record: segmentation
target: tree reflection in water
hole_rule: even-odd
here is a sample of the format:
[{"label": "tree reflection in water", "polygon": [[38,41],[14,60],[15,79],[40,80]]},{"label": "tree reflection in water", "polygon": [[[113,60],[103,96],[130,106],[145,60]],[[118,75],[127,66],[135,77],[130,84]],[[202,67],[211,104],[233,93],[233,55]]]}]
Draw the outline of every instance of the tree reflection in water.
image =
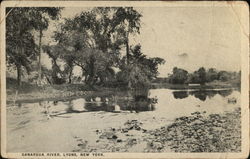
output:
[{"label": "tree reflection in water", "polygon": [[188,91],[174,91],[173,94],[174,98],[177,99],[182,99],[188,97]]},{"label": "tree reflection in water", "polygon": [[174,91],[173,94],[174,98],[177,99],[182,99],[186,98],[190,95],[195,96],[193,97],[200,99],[198,100],[204,101],[208,98],[212,98],[217,94],[221,95],[222,97],[226,97],[232,94],[233,90],[232,89],[229,89],[225,90],[203,90],[187,91]]},{"label": "tree reflection in water", "polygon": [[88,101],[85,104],[84,108],[89,111],[104,111],[113,112],[115,109],[115,105],[118,105],[122,111],[129,111],[133,112],[133,111],[137,112],[146,111],[151,111],[155,110],[155,105],[157,102],[157,98],[149,98],[149,90],[138,90],[134,91],[129,91],[124,94],[127,94],[123,96],[121,95],[119,96],[117,95],[99,97],[101,98],[100,102],[96,102],[94,99],[99,98],[96,96],[89,97],[84,100]]}]

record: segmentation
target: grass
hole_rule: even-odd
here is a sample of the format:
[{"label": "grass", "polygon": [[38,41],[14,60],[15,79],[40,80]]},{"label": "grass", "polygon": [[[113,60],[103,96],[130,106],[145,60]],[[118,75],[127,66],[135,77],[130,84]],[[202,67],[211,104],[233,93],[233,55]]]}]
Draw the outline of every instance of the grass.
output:
[{"label": "grass", "polygon": [[[17,83],[16,79],[11,78],[7,78],[6,82],[7,96],[7,103],[16,102],[34,102],[44,100],[62,100],[75,98],[80,97],[84,97],[93,95],[101,97],[102,96],[110,94],[124,93],[124,88],[114,88],[98,86],[90,86],[82,84],[72,84],[50,85],[45,85],[41,87],[37,86],[36,84],[32,84],[27,82],[22,82],[20,87]],[[16,95],[17,92],[17,96]]]}]

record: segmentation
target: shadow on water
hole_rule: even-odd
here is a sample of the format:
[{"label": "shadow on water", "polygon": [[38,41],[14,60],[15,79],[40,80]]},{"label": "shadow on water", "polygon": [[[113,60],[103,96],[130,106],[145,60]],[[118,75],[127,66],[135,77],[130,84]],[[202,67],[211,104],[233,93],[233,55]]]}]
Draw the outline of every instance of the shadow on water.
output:
[{"label": "shadow on water", "polygon": [[[149,98],[149,91],[147,90],[139,90],[135,91],[126,92],[123,96],[112,95],[110,96],[97,97],[99,96],[92,96],[88,98],[85,98],[86,102],[84,105],[84,108],[89,111],[101,111],[114,112],[125,111],[129,111],[134,112],[132,111],[138,112],[147,111],[151,111],[155,110],[155,104],[157,103],[157,99],[156,97],[152,98]],[[118,107],[118,110],[115,109]]]},{"label": "shadow on water", "polygon": [[124,111],[137,112],[137,113],[145,111],[154,111],[155,109],[155,104],[157,103],[157,99],[156,97],[152,98],[149,98],[149,91],[147,90],[143,90],[145,91],[139,90],[141,91],[125,92],[124,94],[116,95],[112,95],[94,96],[96,95],[89,96],[85,98],[74,99],[66,101],[43,101],[38,103],[41,109],[43,110],[40,112],[49,118],[54,117],[68,117],[63,115],[71,114],[89,112],[103,111],[110,112],[114,112],[118,113]]},{"label": "shadow on water", "polygon": [[202,101],[206,101],[207,98],[211,99],[212,98],[217,94],[218,94],[223,97],[226,97],[232,94],[233,90],[231,89],[227,89],[229,90],[203,90],[187,91],[174,91],[173,94],[174,98],[177,99],[182,99],[186,98],[191,95],[192,96],[193,96],[198,99]]}]

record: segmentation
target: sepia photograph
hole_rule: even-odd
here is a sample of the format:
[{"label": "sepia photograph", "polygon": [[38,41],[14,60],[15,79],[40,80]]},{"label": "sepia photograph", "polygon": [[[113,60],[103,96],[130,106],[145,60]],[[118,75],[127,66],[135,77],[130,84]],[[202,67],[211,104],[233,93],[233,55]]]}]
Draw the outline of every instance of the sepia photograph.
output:
[{"label": "sepia photograph", "polygon": [[2,157],[35,158],[70,158],[74,157],[109,158],[183,158],[187,157],[236,158],[247,158],[249,151],[249,7],[246,2],[200,2],[120,1],[88,1],[82,2],[64,1],[60,2],[54,1],[41,2],[25,1],[4,1],[1,5],[1,151]]}]

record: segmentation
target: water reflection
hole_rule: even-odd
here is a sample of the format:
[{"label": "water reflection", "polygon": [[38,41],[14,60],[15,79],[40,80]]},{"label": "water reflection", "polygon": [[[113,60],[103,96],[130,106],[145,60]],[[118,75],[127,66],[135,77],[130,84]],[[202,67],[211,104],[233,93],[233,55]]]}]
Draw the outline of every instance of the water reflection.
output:
[{"label": "water reflection", "polygon": [[125,111],[129,111],[133,112],[133,111],[137,112],[144,111],[151,111],[155,110],[155,104],[157,103],[157,99],[156,97],[152,98],[149,98],[148,95],[135,95],[134,93],[134,96],[109,96],[100,98],[100,100],[94,100],[98,98],[99,97],[90,97],[85,100],[88,101],[84,104],[84,108],[89,111],[104,111],[113,112],[118,110]]},{"label": "water reflection", "polygon": [[85,98],[72,99],[65,101],[44,101],[38,102],[38,104],[41,109],[41,113],[45,115],[48,119],[52,117],[65,117],[62,115],[71,114],[89,112],[103,111],[110,112],[121,112],[125,111],[130,112],[134,112],[151,111],[155,110],[155,105],[157,102],[157,97],[149,98],[149,92],[139,92],[141,93],[135,92],[127,92],[121,95],[110,95],[96,96],[94,95],[85,97]]},{"label": "water reflection", "polygon": [[195,97],[196,98],[197,98],[202,101],[204,101],[208,98],[210,99],[214,97],[217,93],[218,94],[223,97],[226,97],[232,94],[233,90],[232,89],[229,89],[225,90],[203,90],[187,91],[176,91],[172,92],[175,99],[181,99],[186,98],[190,95]]},{"label": "water reflection", "polygon": [[174,91],[173,94],[174,98],[177,99],[182,99],[188,97],[188,91]]},{"label": "water reflection", "polygon": [[[157,106],[157,112],[164,108],[164,109],[169,110],[172,105],[183,105],[182,99],[190,99],[190,102],[194,103],[191,105],[199,105],[202,103],[196,103],[197,101],[201,101],[204,103],[218,102],[218,100],[224,101],[224,98],[232,94],[233,90],[187,90],[183,91],[162,90],[145,90],[143,91],[125,92],[117,94],[97,95],[96,94],[90,95],[84,98],[73,99],[61,101],[43,101],[35,103],[39,106],[39,113],[48,118],[55,117],[70,117],[63,115],[71,114],[71,115],[79,113],[92,112],[102,111],[111,112],[136,112],[155,111]],[[230,101],[227,99],[225,99],[226,103],[238,103],[238,100],[233,100],[230,96]],[[28,103],[18,103],[18,108],[25,107]],[[200,100],[191,101],[195,98],[191,98],[189,98],[194,97]],[[212,98],[215,100],[206,100]],[[169,98],[172,93],[173,97]],[[165,92],[161,94],[161,91]],[[157,102],[159,97],[159,103]],[[218,95],[215,97],[213,96]]]}]

